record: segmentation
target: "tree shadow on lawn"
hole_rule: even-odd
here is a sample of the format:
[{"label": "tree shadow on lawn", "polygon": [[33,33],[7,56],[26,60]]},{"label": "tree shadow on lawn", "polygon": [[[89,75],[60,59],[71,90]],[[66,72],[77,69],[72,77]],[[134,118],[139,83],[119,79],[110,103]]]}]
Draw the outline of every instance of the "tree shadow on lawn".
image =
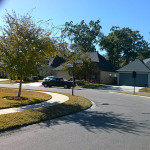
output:
[{"label": "tree shadow on lawn", "polygon": [[110,132],[115,130],[116,131],[120,133],[131,133],[137,135],[143,134],[149,136],[150,134],[150,133],[144,132],[143,129],[148,129],[148,123],[139,123],[127,117],[122,114],[115,114],[112,112],[103,113],[90,111],[84,111],[82,112],[81,112],[70,115],[63,117],[58,118],[56,119],[43,122],[45,124],[38,124],[42,127],[43,126],[49,127],[55,125],[67,124],[72,123],[78,124],[86,129],[91,132],[96,133],[98,129],[98,131],[102,131],[110,133]]}]

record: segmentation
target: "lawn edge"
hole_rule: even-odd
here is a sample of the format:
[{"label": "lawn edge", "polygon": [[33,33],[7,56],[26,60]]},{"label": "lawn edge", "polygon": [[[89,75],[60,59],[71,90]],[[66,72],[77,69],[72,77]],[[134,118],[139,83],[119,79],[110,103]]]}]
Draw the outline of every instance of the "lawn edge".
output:
[{"label": "lawn edge", "polygon": [[[93,106],[93,102],[90,100],[81,96],[76,95],[76,97],[80,97],[85,99],[86,100],[90,102],[90,105],[87,107],[83,109],[77,110],[72,112],[68,112],[57,116],[50,118],[52,119],[46,119],[48,118],[44,119],[39,120],[41,121],[35,121],[34,123],[34,121],[30,123],[26,123],[18,125],[12,126],[2,129],[0,129],[0,134],[4,132],[13,130],[18,129],[22,127],[26,127],[26,126],[42,122],[49,120],[51,120],[65,116],[77,113],[83,111],[84,111],[92,107]],[[71,94],[59,92],[52,91],[48,91],[48,92],[59,93],[59,94],[63,94],[69,97],[69,101],[68,99],[69,102],[70,98]],[[49,106],[50,107],[40,108],[38,109],[48,109],[54,106]],[[43,90],[38,90],[30,89],[33,91],[42,91],[43,93]],[[59,105],[63,105],[65,102],[61,104],[56,104]],[[21,113],[19,112],[18,112],[16,113]],[[68,96],[69,94],[70,96]],[[55,106],[57,105],[53,105]],[[14,114],[16,114],[15,112]]]}]

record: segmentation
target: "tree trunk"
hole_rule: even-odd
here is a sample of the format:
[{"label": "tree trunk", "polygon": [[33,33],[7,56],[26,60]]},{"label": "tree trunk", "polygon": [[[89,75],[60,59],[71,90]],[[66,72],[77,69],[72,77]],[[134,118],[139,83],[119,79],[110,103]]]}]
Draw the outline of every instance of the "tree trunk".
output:
[{"label": "tree trunk", "polygon": [[18,93],[18,97],[22,96],[21,95],[21,91],[22,83],[22,75],[20,78],[19,90]]}]

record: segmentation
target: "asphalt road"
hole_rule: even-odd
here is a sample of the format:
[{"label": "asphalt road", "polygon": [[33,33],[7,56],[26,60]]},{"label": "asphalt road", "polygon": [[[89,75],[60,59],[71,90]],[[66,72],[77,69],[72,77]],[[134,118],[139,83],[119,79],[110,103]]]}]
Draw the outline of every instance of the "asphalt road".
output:
[{"label": "asphalt road", "polygon": [[[121,94],[113,93],[109,91],[96,90],[88,89],[76,89],[74,94],[83,96],[91,100],[95,103],[95,106],[88,110],[84,111],[74,114],[52,120],[32,125],[11,131],[6,132],[0,134],[0,150],[150,150],[150,98]],[[71,90],[60,88],[47,88],[46,90],[55,91],[59,91],[68,93],[71,93]],[[41,87],[33,87],[36,89],[45,89],[45,88]],[[34,88],[27,86],[23,88],[29,89],[27,88]],[[7,86],[13,87],[11,84]]]}]

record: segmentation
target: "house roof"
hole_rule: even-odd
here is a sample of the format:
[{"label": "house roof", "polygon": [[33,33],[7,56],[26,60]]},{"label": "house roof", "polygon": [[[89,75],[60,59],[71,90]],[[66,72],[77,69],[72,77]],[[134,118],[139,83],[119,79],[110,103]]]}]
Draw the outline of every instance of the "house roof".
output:
[{"label": "house roof", "polygon": [[87,52],[86,55],[90,58],[92,62],[99,62],[98,52]]},{"label": "house roof", "polygon": [[[96,64],[99,69],[100,70],[105,71],[114,72],[116,71],[116,67],[107,60],[101,55],[97,52],[87,52],[87,56],[91,59],[91,61],[96,63]],[[53,61],[51,65],[51,66],[55,68],[55,70],[62,70],[63,66],[62,65],[65,61],[65,59],[61,57],[57,56],[56,57]]]},{"label": "house roof", "polygon": [[97,64],[98,68],[103,71],[115,72],[117,69],[110,61],[106,60],[103,56],[98,53],[97,52],[99,62]]},{"label": "house roof", "polygon": [[55,68],[61,65],[61,64],[65,62],[65,59],[61,57],[60,58],[57,54],[56,56],[52,62],[51,67],[54,67]]},{"label": "house roof", "polygon": [[148,66],[146,64],[150,61],[146,60],[143,61],[139,59],[134,59],[136,60],[123,67],[116,71],[121,72],[130,72],[134,71],[141,72],[150,72],[150,70]]},{"label": "house roof", "polygon": [[56,71],[61,71],[63,69],[63,65],[61,65],[59,66],[53,69]]}]

